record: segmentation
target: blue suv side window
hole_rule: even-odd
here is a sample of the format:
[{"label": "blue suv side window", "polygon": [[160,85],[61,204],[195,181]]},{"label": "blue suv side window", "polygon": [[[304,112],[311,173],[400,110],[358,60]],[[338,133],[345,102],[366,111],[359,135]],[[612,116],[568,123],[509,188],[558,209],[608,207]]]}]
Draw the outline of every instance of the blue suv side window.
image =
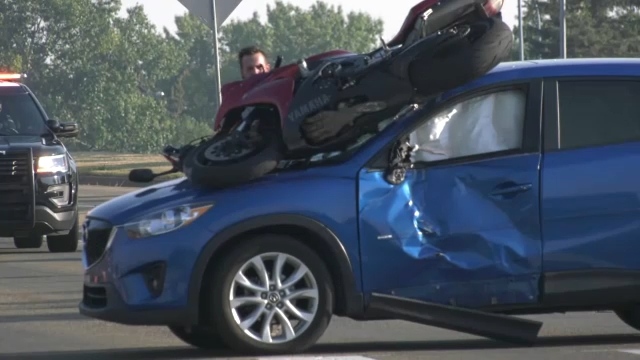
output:
[{"label": "blue suv side window", "polygon": [[560,142],[560,149],[566,149],[613,144],[617,144],[632,141],[640,141],[640,81],[608,80],[595,80],[593,81],[560,81],[558,87],[559,92]]},{"label": "blue suv side window", "polygon": [[410,142],[419,147],[413,157],[415,162],[428,162],[466,157],[520,149],[522,145],[526,105],[526,92],[522,90],[505,90],[475,97],[455,104],[436,114],[410,135]]}]

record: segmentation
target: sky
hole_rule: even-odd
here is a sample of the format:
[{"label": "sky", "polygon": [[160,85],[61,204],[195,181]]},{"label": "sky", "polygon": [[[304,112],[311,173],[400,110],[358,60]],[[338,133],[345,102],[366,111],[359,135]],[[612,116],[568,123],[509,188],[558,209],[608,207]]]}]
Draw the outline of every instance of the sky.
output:
[{"label": "sky", "polygon": [[[372,17],[382,18],[384,22],[384,31],[383,36],[385,40],[390,40],[400,28],[410,8],[419,2],[419,0],[393,0],[392,6],[371,6],[372,0],[323,0],[329,5],[342,5],[343,12],[356,11],[368,12]],[[122,0],[124,14],[124,9],[138,4],[142,5],[151,21],[160,29],[167,27],[170,31],[175,31],[174,16],[183,14],[187,11],[178,0]],[[257,10],[263,20],[266,16],[266,4],[273,4],[275,0],[243,0],[231,15],[229,19],[246,19],[251,17]],[[517,21],[517,0],[506,0],[503,10],[503,18],[508,25],[512,27]],[[284,0],[284,2],[293,3],[303,8],[309,8],[317,0]]]}]

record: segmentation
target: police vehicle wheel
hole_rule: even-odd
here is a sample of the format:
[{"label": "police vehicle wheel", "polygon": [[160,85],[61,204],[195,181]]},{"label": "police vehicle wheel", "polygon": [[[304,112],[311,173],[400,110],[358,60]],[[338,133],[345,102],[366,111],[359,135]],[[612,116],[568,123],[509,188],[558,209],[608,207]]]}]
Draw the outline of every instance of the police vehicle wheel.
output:
[{"label": "police vehicle wheel", "polygon": [[634,305],[635,306],[624,307],[626,308],[617,309],[614,311],[621,321],[628,325],[636,330],[640,330],[640,306]]},{"label": "police vehicle wheel", "polygon": [[64,253],[73,252],[77,251],[78,247],[78,243],[80,238],[79,231],[79,226],[77,218],[74,225],[68,234],[64,235],[47,236],[47,244],[48,250],[52,253]]},{"label": "police vehicle wheel", "polygon": [[175,326],[169,326],[169,330],[177,337],[184,342],[198,348],[211,350],[222,349],[227,349],[226,345],[213,327],[191,326],[193,327]]},{"label": "police vehicle wheel", "polygon": [[14,237],[14,244],[17,249],[37,249],[41,247],[43,243],[44,236],[31,235],[26,237]]},{"label": "police vehicle wheel", "polygon": [[214,259],[217,264],[211,273],[212,278],[205,280],[205,286],[209,286],[205,303],[210,311],[209,321],[218,326],[218,331],[226,343],[234,350],[244,353],[266,355],[301,352],[314,345],[328,327],[333,313],[334,301],[334,288],[330,274],[323,260],[310,248],[293,237],[281,235],[259,235],[243,242],[219,259]]}]

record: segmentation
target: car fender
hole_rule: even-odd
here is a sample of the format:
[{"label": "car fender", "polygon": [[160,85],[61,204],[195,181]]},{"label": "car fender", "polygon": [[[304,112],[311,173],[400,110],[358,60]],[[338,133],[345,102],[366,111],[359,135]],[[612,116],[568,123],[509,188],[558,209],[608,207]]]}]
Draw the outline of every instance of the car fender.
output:
[{"label": "car fender", "polygon": [[[199,304],[202,281],[211,258],[225,245],[239,235],[265,227],[282,226],[295,226],[302,227],[314,233],[330,248],[343,285],[335,290],[337,294],[341,294],[344,304],[340,304],[344,314],[350,316],[356,316],[363,311],[363,295],[357,292],[356,281],[352,268],[352,263],[343,245],[336,235],[326,226],[314,219],[305,216],[293,214],[274,214],[254,217],[232,225],[217,233],[204,247],[197,259],[190,277],[188,298],[191,314],[196,322],[199,317]],[[338,284],[333,284],[338,287]]]}]

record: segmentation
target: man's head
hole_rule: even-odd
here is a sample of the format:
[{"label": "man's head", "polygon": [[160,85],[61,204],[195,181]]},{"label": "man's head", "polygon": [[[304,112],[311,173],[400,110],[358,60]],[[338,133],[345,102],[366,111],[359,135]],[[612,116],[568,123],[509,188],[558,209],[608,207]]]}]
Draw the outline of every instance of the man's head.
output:
[{"label": "man's head", "polygon": [[267,60],[266,54],[260,49],[255,46],[251,46],[242,49],[239,51],[238,58],[240,65],[241,74],[243,80],[248,78],[253,75],[270,71],[270,65]]}]

